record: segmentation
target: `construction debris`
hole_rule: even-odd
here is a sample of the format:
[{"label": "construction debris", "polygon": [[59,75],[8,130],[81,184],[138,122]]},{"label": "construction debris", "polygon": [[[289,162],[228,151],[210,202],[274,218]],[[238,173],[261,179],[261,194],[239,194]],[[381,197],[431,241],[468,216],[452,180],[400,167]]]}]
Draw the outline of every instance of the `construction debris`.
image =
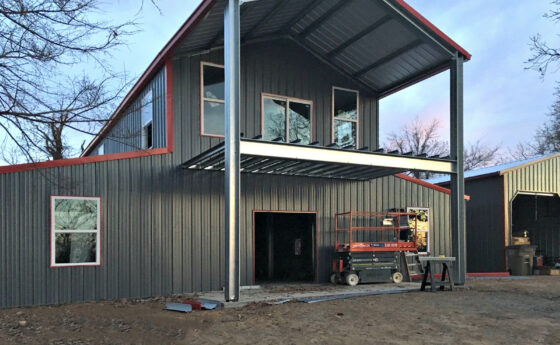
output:
[{"label": "construction debris", "polygon": [[187,313],[188,312],[192,312],[192,306],[189,304],[177,303],[170,302],[166,303],[166,310],[181,312]]}]

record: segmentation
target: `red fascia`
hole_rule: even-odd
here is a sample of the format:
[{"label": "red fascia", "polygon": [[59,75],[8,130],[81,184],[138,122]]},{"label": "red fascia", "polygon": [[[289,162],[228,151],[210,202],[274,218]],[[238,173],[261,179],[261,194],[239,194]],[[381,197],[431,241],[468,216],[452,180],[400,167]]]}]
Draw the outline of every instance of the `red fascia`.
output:
[{"label": "red fascia", "polygon": [[[406,180],[413,183],[418,184],[425,187],[450,195],[451,193],[452,192],[448,189],[428,182],[409,176],[405,174],[399,173],[400,174],[395,174],[396,177]],[[470,200],[470,196],[466,195],[464,196],[465,200]]]},{"label": "red fascia", "polygon": [[442,39],[453,47],[458,51],[464,56],[466,60],[471,60],[472,55],[448,36],[439,29],[432,23],[413,8],[407,3],[403,0],[395,0],[396,4],[397,3],[408,12]]},{"label": "red fascia", "polygon": [[173,152],[174,139],[173,138],[173,64],[170,58],[165,62],[166,74],[166,116],[167,134],[166,132],[167,141],[166,145],[169,152]]},{"label": "red fascia", "polygon": [[48,168],[61,167],[74,165],[94,163],[108,161],[143,157],[171,153],[167,148],[156,148],[156,149],[128,152],[91,156],[66,159],[20,164],[5,166],[0,167],[0,174],[17,172]]},{"label": "red fascia", "polygon": [[124,113],[124,109],[129,106],[133,99],[137,97],[141,91],[164,63],[167,70],[167,63],[174,49],[181,41],[208,12],[213,6],[216,0],[204,0],[193,13],[156,56],[132,88],[100,131],[90,143],[80,156],[82,157],[87,156],[97,145],[103,137],[115,124],[117,119]]}]

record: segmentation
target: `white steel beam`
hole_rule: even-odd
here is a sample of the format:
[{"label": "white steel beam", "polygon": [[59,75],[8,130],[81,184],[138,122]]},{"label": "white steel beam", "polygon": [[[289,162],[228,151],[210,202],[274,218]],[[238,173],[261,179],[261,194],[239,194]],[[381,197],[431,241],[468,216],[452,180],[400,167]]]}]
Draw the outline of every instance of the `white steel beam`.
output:
[{"label": "white steel beam", "polygon": [[293,145],[287,145],[275,143],[251,141],[241,141],[240,146],[240,154],[275,158],[294,159],[330,163],[349,164],[365,166],[392,168],[407,170],[415,170],[428,171],[442,173],[455,173],[455,163],[451,161],[411,157],[407,157],[377,153],[341,150]]}]

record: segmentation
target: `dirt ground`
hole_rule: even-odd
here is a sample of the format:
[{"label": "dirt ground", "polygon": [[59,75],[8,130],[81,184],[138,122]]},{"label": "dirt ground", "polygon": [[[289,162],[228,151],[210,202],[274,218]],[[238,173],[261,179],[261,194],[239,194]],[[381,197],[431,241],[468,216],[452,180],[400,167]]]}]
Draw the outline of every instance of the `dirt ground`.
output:
[{"label": "dirt ground", "polygon": [[37,307],[0,310],[0,344],[38,344],[61,345],[98,344],[354,344],[560,344],[560,277],[540,277],[524,280],[469,280],[464,288],[454,292],[419,292],[395,295],[373,296],[308,304],[299,302],[292,302],[281,305],[253,304],[242,308],[213,311],[197,311],[187,314],[163,311],[164,299],[137,301],[133,300],[77,304],[52,307]]}]

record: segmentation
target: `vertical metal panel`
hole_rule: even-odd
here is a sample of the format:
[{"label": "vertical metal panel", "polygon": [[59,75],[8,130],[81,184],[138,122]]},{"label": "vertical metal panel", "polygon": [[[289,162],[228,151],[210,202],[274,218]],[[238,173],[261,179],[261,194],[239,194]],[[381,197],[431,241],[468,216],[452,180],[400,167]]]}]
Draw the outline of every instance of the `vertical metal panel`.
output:
[{"label": "vertical metal panel", "polygon": [[144,96],[151,90],[152,94],[153,126],[153,148],[162,148],[166,146],[166,129],[165,88],[166,82],[165,69],[162,69],[150,82],[126,110],[123,116],[119,119],[114,127],[110,130],[105,138],[92,151],[90,155],[97,155],[99,145],[104,144],[104,154],[133,151],[142,149],[141,122],[141,103]]},{"label": "vertical metal panel", "polygon": [[[290,40],[281,39],[268,42],[249,44],[242,47],[241,52],[242,67],[241,72],[241,131],[246,138],[261,134],[261,92],[313,100],[313,136],[323,145],[331,144],[331,100],[332,86],[336,86],[360,90],[360,146],[368,146],[371,150],[378,147],[378,101],[353,82],[330,68],[309,54]],[[204,54],[177,57],[173,69],[176,74],[173,79],[180,85],[174,88],[174,98],[182,98],[181,107],[174,107],[176,116],[184,119],[174,124],[181,129],[174,138],[182,138],[180,157],[182,163],[223,140],[215,137],[200,136],[200,63],[204,61],[223,64],[223,50],[217,50]]]},{"label": "vertical metal panel", "polygon": [[471,200],[467,202],[467,234],[466,238],[467,242],[467,268],[468,272],[501,272],[505,270],[504,253],[503,228],[501,183],[502,177],[497,176],[481,179],[472,180],[466,182],[466,193],[470,196]]}]

